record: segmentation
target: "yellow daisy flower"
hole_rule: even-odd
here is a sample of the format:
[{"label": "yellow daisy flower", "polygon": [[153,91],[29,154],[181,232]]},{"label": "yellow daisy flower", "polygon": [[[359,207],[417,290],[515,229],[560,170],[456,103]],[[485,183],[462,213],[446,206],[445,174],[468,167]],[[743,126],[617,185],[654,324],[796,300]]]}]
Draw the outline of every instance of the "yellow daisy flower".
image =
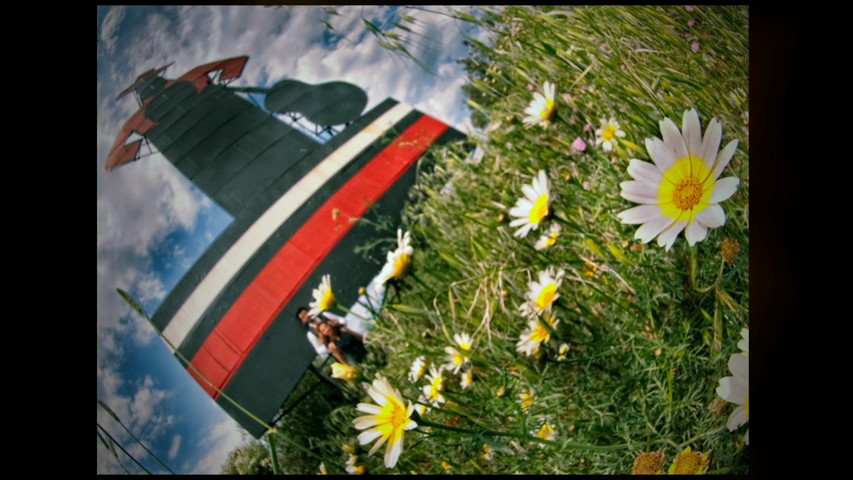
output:
[{"label": "yellow daisy flower", "polygon": [[530,356],[536,352],[542,343],[547,343],[550,337],[550,332],[542,322],[546,323],[553,328],[557,326],[560,322],[549,312],[545,312],[541,318],[533,318],[527,321],[529,329],[524,331],[520,336],[520,340],[517,344],[516,350],[520,353]]},{"label": "yellow daisy flower", "polygon": [[443,389],[443,381],[442,372],[443,368],[436,369],[432,364],[430,367],[430,372],[426,377],[426,379],[430,384],[423,386],[422,390],[428,401],[435,407],[439,407],[441,403],[445,403],[445,398],[440,394]]},{"label": "yellow daisy flower", "polygon": [[469,358],[465,356],[459,352],[451,346],[449,346],[444,349],[448,356],[448,361],[441,367],[448,370],[452,370],[454,374],[458,374],[459,370],[466,364],[469,362]]},{"label": "yellow daisy flower", "polygon": [[331,367],[332,371],[332,378],[341,379],[347,381],[351,381],[355,379],[357,373],[357,369],[356,367],[334,362]]},{"label": "yellow daisy flower", "polygon": [[493,457],[493,451],[488,445],[484,443],[483,446],[483,452],[481,455],[482,458],[487,461],[491,460]]},{"label": "yellow daisy flower", "polygon": [[352,421],[356,429],[365,431],[358,435],[359,444],[364,445],[377,440],[368,453],[370,456],[383,445],[387,443],[384,459],[384,463],[387,468],[394,468],[403,449],[404,437],[404,431],[413,429],[417,427],[417,423],[410,418],[413,410],[412,404],[404,405],[401,394],[389,384],[384,377],[378,374],[366,391],[377,404],[359,403],[356,409],[369,415],[358,417]]},{"label": "yellow daisy flower", "polygon": [[319,473],[322,475],[327,475],[327,471],[325,466],[323,462],[322,461],[319,465]]},{"label": "yellow daisy flower", "polygon": [[561,229],[560,225],[556,223],[552,223],[549,230],[547,234],[543,234],[537,241],[533,247],[537,250],[543,250],[555,244],[556,241],[560,233]]},{"label": "yellow daisy flower", "polygon": [[617,138],[623,138],[626,134],[621,129],[614,117],[611,117],[609,121],[602,118],[601,121],[601,128],[595,130],[596,138],[596,146],[602,146],[604,151],[608,152],[613,150],[615,144],[618,143]]},{"label": "yellow daisy flower", "polygon": [[461,334],[454,334],[453,338],[456,343],[462,350],[466,351],[470,351],[473,341],[467,333],[463,333]]},{"label": "yellow daisy flower", "polygon": [[[748,422],[749,418],[749,366],[748,357],[741,353],[736,353],[731,356],[728,363],[728,367],[733,376],[725,377],[720,380],[716,391],[720,398],[727,401],[739,405],[728,418],[726,426],[731,432]],[[749,443],[749,431],[748,429],[743,441],[748,445]]]},{"label": "yellow daisy flower", "polygon": [[355,463],[358,459],[358,456],[351,454],[347,461],[345,470],[349,473],[352,474],[360,475],[364,473],[364,466],[356,466]]},{"label": "yellow daisy flower", "polygon": [[555,85],[546,80],[542,88],[542,93],[538,92],[534,92],[534,98],[523,112],[528,115],[523,118],[523,123],[528,127],[535,125],[547,126],[554,111],[555,101]]},{"label": "yellow daisy flower", "polygon": [[426,367],[425,362],[425,356],[418,356],[413,362],[409,374],[409,378],[412,382],[416,382],[420,379],[424,372]]},{"label": "yellow daisy flower", "polygon": [[473,371],[470,369],[462,373],[460,380],[460,384],[461,388],[466,389],[471,385],[473,378]]},{"label": "yellow daisy flower", "polygon": [[528,234],[530,230],[537,230],[541,221],[548,215],[551,199],[548,181],[544,170],[539,170],[537,176],[532,180],[532,184],[522,186],[522,190],[524,197],[518,199],[515,205],[509,211],[510,217],[516,217],[509,223],[510,227],[520,227],[513,235],[522,239]]},{"label": "yellow daisy flower", "polygon": [[531,404],[532,404],[533,392],[528,389],[523,389],[519,394],[519,401],[522,409],[524,413],[527,413]]},{"label": "yellow daisy flower", "polygon": [[546,440],[553,440],[555,436],[555,432],[553,428],[550,423],[545,422],[547,423],[543,424],[536,434],[538,438]]},{"label": "yellow daisy flower", "polygon": [[624,224],[643,224],[633,236],[645,243],[657,237],[659,245],[670,249],[679,233],[684,229],[686,239],[691,246],[705,238],[709,228],[716,228],[725,224],[725,213],[719,203],[731,197],[736,190],[740,180],[735,176],[716,180],[729,163],[738,145],[738,140],[733,140],[718,152],[722,134],[722,128],[716,118],[712,119],[703,138],[698,115],[694,109],[684,111],[682,133],[669,117],[660,122],[663,140],[656,138],[646,139],[646,148],[654,164],[631,158],[627,172],[636,180],[621,182],[621,197],[642,204],[619,213],[618,217]]},{"label": "yellow daisy flower", "polygon": [[413,253],[413,249],[409,232],[403,234],[401,229],[397,230],[397,249],[387,253],[386,263],[380,273],[380,280],[379,285],[383,284],[389,280],[402,278],[411,271],[411,258]]},{"label": "yellow daisy flower", "polygon": [[700,452],[693,452],[689,446],[680,453],[676,455],[668,471],[669,474],[702,474],[706,472],[709,466],[708,459],[709,453],[703,454]]},{"label": "yellow daisy flower", "polygon": [[336,302],[331,288],[330,275],[327,274],[322,277],[320,285],[312,291],[313,301],[309,303],[309,310],[308,314],[313,317],[317,316],[321,312],[325,311],[335,306]]},{"label": "yellow daisy flower", "polygon": [[561,285],[562,280],[565,273],[561,268],[555,272],[554,267],[550,266],[546,270],[538,272],[538,281],[532,281],[528,283],[528,289],[527,302],[521,305],[520,309],[522,314],[528,317],[539,314],[544,311],[549,309],[553,303],[559,296],[557,291]]},{"label": "yellow daisy flower", "polygon": [[559,347],[557,359],[560,360],[565,360],[567,353],[569,349],[569,345],[565,343],[564,343]]}]

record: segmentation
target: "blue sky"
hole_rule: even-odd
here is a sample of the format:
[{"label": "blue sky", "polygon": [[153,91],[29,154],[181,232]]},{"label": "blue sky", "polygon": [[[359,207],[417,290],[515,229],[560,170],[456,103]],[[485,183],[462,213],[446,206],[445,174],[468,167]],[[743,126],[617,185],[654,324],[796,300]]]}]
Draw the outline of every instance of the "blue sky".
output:
[{"label": "blue sky", "polygon": [[[337,7],[339,15],[330,15],[318,7],[202,6],[180,7],[158,6],[150,7],[97,7],[97,130],[98,276],[97,285],[98,347],[97,397],[111,408],[124,424],[176,473],[218,473],[229,452],[250,438],[195,384],[142,317],[134,313],[115,293],[116,287],[128,291],[138,299],[149,313],[153,313],[171,288],[231,219],[157,154],[106,173],[103,168],[108,152],[122,125],[138,108],[132,94],[116,101],[115,97],[143,71],[172,63],[165,75],[173,78],[203,63],[239,55],[251,56],[241,77],[232,86],[265,86],[287,77],[313,84],[342,79],[364,88],[368,96],[367,110],[388,97],[399,99],[466,132],[468,112],[461,89],[466,74],[457,60],[465,57],[464,33],[484,40],[484,34],[447,17],[410,9],[403,12],[418,19],[412,29],[425,35],[408,49],[435,74],[429,75],[413,64],[384,51],[363,26],[362,17],[382,26],[399,13],[395,7]],[[164,472],[100,407],[97,422],[151,472]],[[115,458],[98,442],[98,473],[123,473]],[[143,472],[119,452],[120,461],[131,473]],[[323,28],[322,19],[333,25],[336,35]]]}]

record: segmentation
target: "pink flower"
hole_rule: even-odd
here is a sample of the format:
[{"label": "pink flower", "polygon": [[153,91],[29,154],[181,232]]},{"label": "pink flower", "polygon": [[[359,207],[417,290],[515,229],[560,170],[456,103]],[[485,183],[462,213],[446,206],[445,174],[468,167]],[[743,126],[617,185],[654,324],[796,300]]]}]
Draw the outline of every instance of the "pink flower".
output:
[{"label": "pink flower", "polygon": [[690,5],[685,5],[684,7],[686,11],[691,12],[695,11],[694,10],[694,7]]},{"label": "pink flower", "polygon": [[584,181],[582,184],[583,189],[585,190],[589,190],[589,187],[590,185],[588,181]]},{"label": "pink flower", "polygon": [[698,41],[694,41],[691,45],[691,48],[694,53],[698,52],[700,46]]},{"label": "pink flower", "polygon": [[571,149],[574,151],[583,151],[585,150],[587,145],[586,144],[583,139],[579,138],[581,137],[576,137],[576,138],[571,145]]},{"label": "pink flower", "polygon": [[687,27],[692,27],[695,23],[696,22],[692,19],[690,19],[687,24],[689,26]]},{"label": "pink flower", "polygon": [[527,85],[527,89],[530,91],[531,91],[535,88],[534,87],[532,84],[528,83]]},{"label": "pink flower", "polygon": [[583,128],[584,133],[585,132],[589,132],[591,127],[591,125],[590,124],[586,124]]}]

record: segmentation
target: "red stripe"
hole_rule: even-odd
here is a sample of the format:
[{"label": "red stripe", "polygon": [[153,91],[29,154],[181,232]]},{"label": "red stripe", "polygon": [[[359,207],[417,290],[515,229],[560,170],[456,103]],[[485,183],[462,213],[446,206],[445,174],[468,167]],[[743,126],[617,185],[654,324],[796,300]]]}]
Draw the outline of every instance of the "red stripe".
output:
[{"label": "red stripe", "polygon": [[[354,224],[353,220],[359,218],[421,155],[448,127],[443,123],[425,115],[415,122],[350,178],[303,224],[262,269],[234,302],[209,335],[191,361],[201,374],[222,390],[261,336],[307,278]],[[215,400],[219,394],[188,368],[190,373]]]}]

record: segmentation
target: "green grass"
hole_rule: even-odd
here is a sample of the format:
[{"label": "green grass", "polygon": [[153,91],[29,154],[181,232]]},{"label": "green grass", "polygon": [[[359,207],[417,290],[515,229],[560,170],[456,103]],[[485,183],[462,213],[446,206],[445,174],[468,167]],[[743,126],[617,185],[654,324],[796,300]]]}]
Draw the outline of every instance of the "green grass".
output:
[{"label": "green grass", "polygon": [[[726,364],[749,320],[749,262],[748,7],[697,6],[692,13],[681,7],[506,7],[499,11],[482,10],[476,21],[494,32],[488,45],[472,42],[467,90],[476,121],[489,132],[478,144],[485,153],[479,162],[467,161],[460,147],[434,156],[435,168],[420,177],[402,221],[414,238],[413,274],[402,281],[367,338],[370,352],[384,352],[384,364],[364,363],[366,380],[381,372],[406,398],[416,402],[425,380],[414,383],[407,378],[411,362],[421,354],[437,366],[446,362],[445,347],[453,345],[454,332],[473,335],[473,385],[462,390],[458,376],[445,371],[445,404],[428,412],[418,428],[405,434],[405,447],[394,473],[445,473],[442,461],[450,465],[449,473],[628,474],[639,451],[665,451],[664,471],[685,446],[709,454],[709,473],[747,473],[750,449],[742,441],[749,424],[731,433],[725,427],[731,403],[712,412],[719,380],[730,375]],[[658,121],[669,116],[680,128],[683,111],[695,107],[704,129],[713,116],[723,124],[722,147],[735,138],[741,143],[722,177],[735,176],[742,180],[734,196],[722,203],[727,221],[691,249],[681,233],[669,252],[652,242],[642,245],[633,237],[639,225],[622,225],[616,214],[636,205],[619,196],[629,159],[650,160],[643,140],[661,136]],[[527,284],[549,265],[566,271],[554,310],[560,322],[538,356],[527,358],[515,350],[527,323],[517,310],[527,294]],[[539,169],[546,170],[554,198],[550,211],[563,230],[555,245],[541,252],[532,247],[542,230],[515,239],[508,212]],[[325,417],[325,431],[311,442],[331,473],[341,473],[348,456],[340,446],[356,444],[355,405],[344,404]],[[557,85],[556,114],[550,128],[526,127],[520,122],[533,94],[547,80]],[[602,117],[615,117],[628,136],[608,155],[595,145],[593,133]],[[359,462],[370,473],[389,473],[382,460],[385,447],[368,457],[368,445],[358,447]],[[726,237],[736,240],[741,250],[732,264],[721,264],[721,243]],[[529,437],[546,421],[555,428],[554,442],[540,444]],[[535,392],[528,412],[522,410],[517,397],[525,388]],[[569,151],[578,136],[588,144],[584,152]],[[555,358],[562,342],[570,346],[565,361]],[[484,443],[493,451],[489,461],[481,457]],[[453,193],[441,194],[449,181]],[[363,401],[371,402],[360,385]]]}]

